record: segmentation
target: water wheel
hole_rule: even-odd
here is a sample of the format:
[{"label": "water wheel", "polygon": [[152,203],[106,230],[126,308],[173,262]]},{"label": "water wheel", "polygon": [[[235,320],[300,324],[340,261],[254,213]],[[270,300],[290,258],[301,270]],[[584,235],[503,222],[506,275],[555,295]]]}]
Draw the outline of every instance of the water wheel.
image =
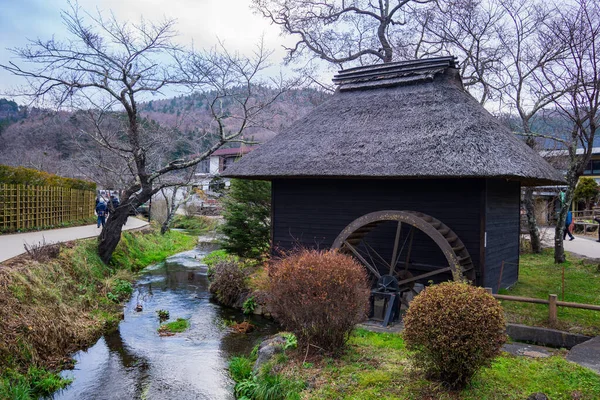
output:
[{"label": "water wheel", "polygon": [[[444,273],[449,274],[455,279],[461,275],[472,281],[475,279],[475,269],[470,256],[465,246],[458,236],[447,226],[437,219],[423,213],[412,211],[404,211],[386,210],[367,214],[355,220],[342,230],[333,243],[332,248],[353,256],[366,267],[376,282],[384,275],[389,275],[397,278],[400,290],[411,290],[417,281]],[[411,257],[415,230],[421,231],[431,239],[442,252],[445,258],[445,263],[438,265],[431,265],[415,263]],[[369,242],[369,234],[381,225],[391,222],[397,221],[395,233],[389,240],[392,244],[392,252],[391,257],[383,257]],[[412,267],[426,268],[427,272],[418,274],[411,272]]]}]

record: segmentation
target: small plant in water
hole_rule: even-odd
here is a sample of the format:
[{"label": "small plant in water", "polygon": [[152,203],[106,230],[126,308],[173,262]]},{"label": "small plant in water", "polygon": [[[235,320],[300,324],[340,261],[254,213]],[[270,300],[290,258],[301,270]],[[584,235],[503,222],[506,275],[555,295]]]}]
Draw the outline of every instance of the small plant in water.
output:
[{"label": "small plant in water", "polygon": [[169,311],[161,309],[156,311],[161,322],[168,320],[170,317]]},{"label": "small plant in water", "polygon": [[243,306],[242,306],[244,314],[249,314],[253,313],[257,306],[257,304],[254,298],[255,297],[250,297],[244,301]]},{"label": "small plant in water", "polygon": [[189,320],[182,318],[177,318],[177,320],[175,321],[163,324],[158,328],[159,336],[172,336],[176,333],[183,332],[188,329],[190,325]]}]

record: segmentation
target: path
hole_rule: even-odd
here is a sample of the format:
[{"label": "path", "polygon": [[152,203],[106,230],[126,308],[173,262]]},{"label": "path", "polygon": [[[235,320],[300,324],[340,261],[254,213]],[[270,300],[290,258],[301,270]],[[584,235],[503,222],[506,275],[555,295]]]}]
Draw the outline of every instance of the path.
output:
[{"label": "path", "polygon": [[[567,238],[564,242],[564,247],[566,251],[590,258],[600,258],[600,243],[596,241],[597,237],[591,238],[578,235],[575,235],[575,240],[571,241]],[[541,227],[540,232],[542,237],[542,241],[545,246],[554,247],[554,227]]]},{"label": "path", "polygon": [[[31,232],[16,234],[0,235],[0,262],[4,261],[19,255],[25,253],[24,243],[32,244],[41,242],[44,240],[49,243],[64,242],[80,239],[94,237],[99,235],[100,229],[95,225],[91,225]],[[131,216],[124,227],[124,230],[128,230],[137,229],[148,225],[148,222],[142,220]]]}]

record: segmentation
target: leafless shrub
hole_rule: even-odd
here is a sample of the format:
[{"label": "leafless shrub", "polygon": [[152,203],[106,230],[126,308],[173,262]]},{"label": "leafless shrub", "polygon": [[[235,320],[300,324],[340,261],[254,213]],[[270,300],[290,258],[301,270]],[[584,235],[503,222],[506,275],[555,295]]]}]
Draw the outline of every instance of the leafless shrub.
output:
[{"label": "leafless shrub", "polygon": [[41,242],[29,244],[25,242],[24,244],[24,248],[31,259],[35,261],[42,262],[57,258],[60,253],[60,243],[46,242],[44,236]]}]

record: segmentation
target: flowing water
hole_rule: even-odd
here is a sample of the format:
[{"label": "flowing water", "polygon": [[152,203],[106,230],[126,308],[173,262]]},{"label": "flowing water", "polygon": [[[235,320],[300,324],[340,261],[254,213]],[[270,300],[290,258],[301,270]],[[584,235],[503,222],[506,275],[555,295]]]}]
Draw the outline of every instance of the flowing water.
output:
[{"label": "flowing water", "polygon": [[[274,324],[262,318],[254,317],[250,321],[257,326],[256,330],[247,334],[232,333],[226,326],[227,321],[242,321],[245,317],[238,311],[222,307],[210,301],[206,268],[201,259],[210,249],[204,248],[178,254],[159,264],[147,268],[136,285],[131,299],[124,308],[124,319],[114,333],[103,336],[92,348],[74,354],[76,362],[74,370],[63,371],[62,376],[73,378],[73,383],[53,396],[54,400],[77,399],[206,399],[214,400],[233,399],[233,383],[227,373],[227,361],[231,356],[248,353],[264,337],[276,331]],[[160,324],[156,311],[161,309],[168,310],[170,314],[170,321],[180,317],[189,319],[191,326],[187,331],[168,337],[160,337],[156,331]],[[138,304],[144,306],[141,312],[135,311]]]}]

